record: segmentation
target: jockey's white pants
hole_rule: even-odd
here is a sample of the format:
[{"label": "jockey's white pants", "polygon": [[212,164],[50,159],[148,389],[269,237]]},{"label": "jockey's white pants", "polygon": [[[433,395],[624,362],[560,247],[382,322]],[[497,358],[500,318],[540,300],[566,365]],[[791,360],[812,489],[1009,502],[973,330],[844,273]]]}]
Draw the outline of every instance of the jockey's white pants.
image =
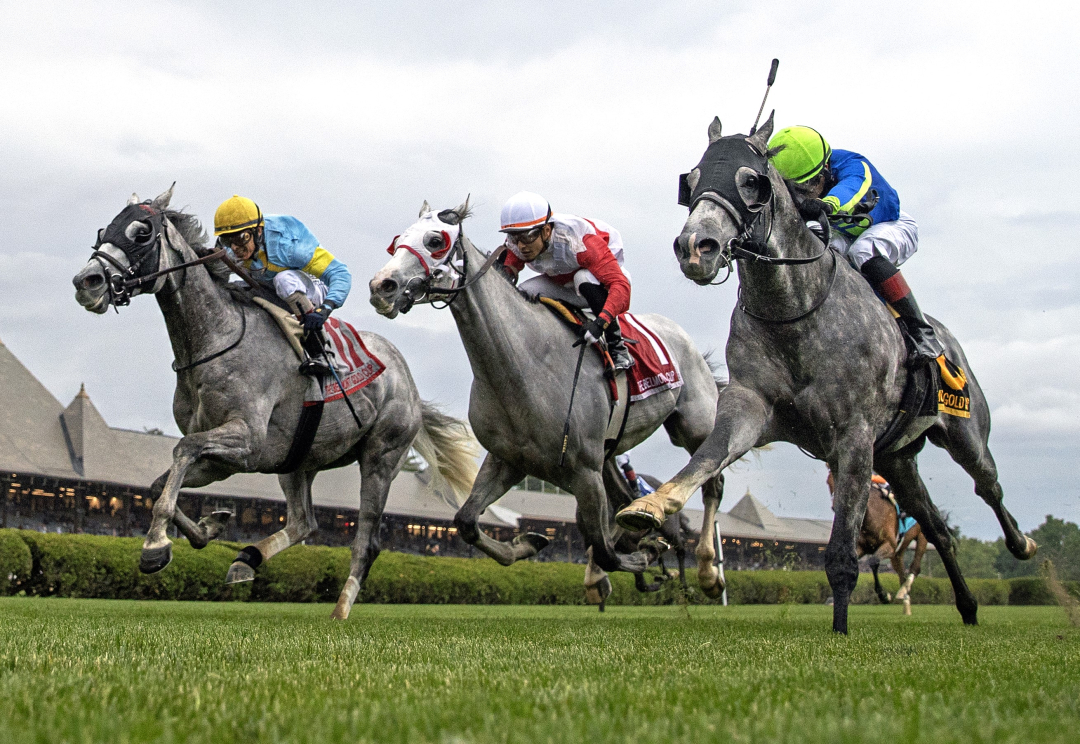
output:
[{"label": "jockey's white pants", "polygon": [[855,268],[859,268],[868,260],[876,254],[884,256],[895,266],[900,266],[918,250],[918,225],[912,217],[901,210],[897,220],[879,223],[873,225],[852,241],[849,237],[834,230],[830,246],[845,257]]},{"label": "jockey's white pants", "polygon": [[[563,285],[556,282],[550,277],[543,274],[530,278],[519,285],[521,291],[533,297],[541,296],[559,300],[578,308],[588,308],[588,303],[580,292],[580,286],[587,283],[601,285],[600,281],[589,270],[581,269],[573,274],[572,281]],[[625,267],[619,266],[628,282],[632,284],[631,276]]]},{"label": "jockey's white pants", "polygon": [[277,273],[273,280],[275,291],[280,298],[286,299],[297,291],[305,294],[310,302],[316,307],[320,306],[325,300],[328,290],[327,286],[319,279],[312,276],[303,271],[290,269]]}]

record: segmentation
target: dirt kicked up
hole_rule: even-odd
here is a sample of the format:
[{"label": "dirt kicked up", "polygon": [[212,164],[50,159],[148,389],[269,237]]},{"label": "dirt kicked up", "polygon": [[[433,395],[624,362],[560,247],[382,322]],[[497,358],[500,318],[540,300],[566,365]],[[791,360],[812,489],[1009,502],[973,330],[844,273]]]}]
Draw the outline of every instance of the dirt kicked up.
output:
[{"label": "dirt kicked up", "polygon": [[1080,633],[1057,607],[982,607],[979,627],[963,627],[953,607],[923,606],[914,617],[902,617],[897,606],[854,606],[851,637],[838,637],[828,630],[829,607],[796,605],[735,607],[612,607],[603,615],[588,607],[357,605],[347,623],[330,622],[324,605],[191,603],[9,598],[0,600],[0,741],[356,741],[663,742],[713,740],[787,742],[843,741],[1024,742],[1074,741],[1080,726]]}]

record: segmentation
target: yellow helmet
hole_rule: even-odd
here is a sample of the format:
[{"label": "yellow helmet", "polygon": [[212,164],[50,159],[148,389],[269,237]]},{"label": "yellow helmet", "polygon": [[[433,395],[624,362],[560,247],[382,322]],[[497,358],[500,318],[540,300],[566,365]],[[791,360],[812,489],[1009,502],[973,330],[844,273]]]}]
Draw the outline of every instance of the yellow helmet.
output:
[{"label": "yellow helmet", "polygon": [[257,204],[251,199],[237,195],[233,196],[220,204],[215,213],[214,225],[215,229],[215,236],[242,231],[248,229],[263,226],[263,216]]}]

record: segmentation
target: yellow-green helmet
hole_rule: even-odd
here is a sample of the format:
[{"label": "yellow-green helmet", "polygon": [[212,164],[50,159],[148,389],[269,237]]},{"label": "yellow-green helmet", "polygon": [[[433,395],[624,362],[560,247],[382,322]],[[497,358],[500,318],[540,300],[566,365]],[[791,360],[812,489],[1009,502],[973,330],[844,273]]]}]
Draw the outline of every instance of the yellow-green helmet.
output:
[{"label": "yellow-green helmet", "polygon": [[261,211],[254,201],[248,198],[235,195],[220,204],[215,213],[215,236],[237,232],[261,226],[263,222],[263,217]]},{"label": "yellow-green helmet", "polygon": [[768,143],[769,150],[783,146],[782,150],[771,157],[771,162],[785,179],[799,183],[804,183],[820,173],[827,163],[831,155],[831,147],[817,131],[809,127],[801,126],[794,126],[779,130]]}]

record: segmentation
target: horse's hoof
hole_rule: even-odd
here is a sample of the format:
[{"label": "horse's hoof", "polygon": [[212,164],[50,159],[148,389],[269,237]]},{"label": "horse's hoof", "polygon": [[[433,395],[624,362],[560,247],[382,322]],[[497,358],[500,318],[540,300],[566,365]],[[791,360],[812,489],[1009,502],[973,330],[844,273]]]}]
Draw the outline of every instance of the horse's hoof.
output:
[{"label": "horse's hoof", "polygon": [[1025,550],[1025,559],[1029,559],[1035,556],[1038,548],[1037,544],[1032,538],[1025,536],[1026,541]]},{"label": "horse's hoof", "polygon": [[636,532],[661,529],[666,516],[656,506],[642,498],[636,500],[624,509],[620,510],[616,516],[616,521],[619,526],[629,531]]},{"label": "horse's hoof", "polygon": [[226,585],[253,581],[255,577],[254,569],[245,563],[237,561],[230,566],[225,581]]},{"label": "horse's hoof", "polygon": [[592,605],[603,605],[606,599],[612,593],[612,586],[609,578],[606,576],[594,585],[585,587],[586,603]]},{"label": "horse's hoof", "polygon": [[140,558],[139,571],[145,574],[152,574],[161,571],[171,563],[172,557],[172,548],[171,543],[158,548],[143,548]]},{"label": "horse's hoof", "polygon": [[650,557],[650,562],[656,561],[665,552],[671,549],[671,545],[661,537],[654,535],[642,538],[637,545],[638,550],[647,552]]},{"label": "horse's hoof", "polygon": [[709,598],[716,599],[721,597],[725,588],[725,584],[720,578],[718,569],[714,566],[710,566],[708,571],[699,570],[699,584],[702,591]]},{"label": "horse's hoof", "polygon": [[511,541],[517,545],[528,545],[537,553],[542,550],[550,544],[550,539],[545,536],[535,533],[528,532],[517,536]]}]

